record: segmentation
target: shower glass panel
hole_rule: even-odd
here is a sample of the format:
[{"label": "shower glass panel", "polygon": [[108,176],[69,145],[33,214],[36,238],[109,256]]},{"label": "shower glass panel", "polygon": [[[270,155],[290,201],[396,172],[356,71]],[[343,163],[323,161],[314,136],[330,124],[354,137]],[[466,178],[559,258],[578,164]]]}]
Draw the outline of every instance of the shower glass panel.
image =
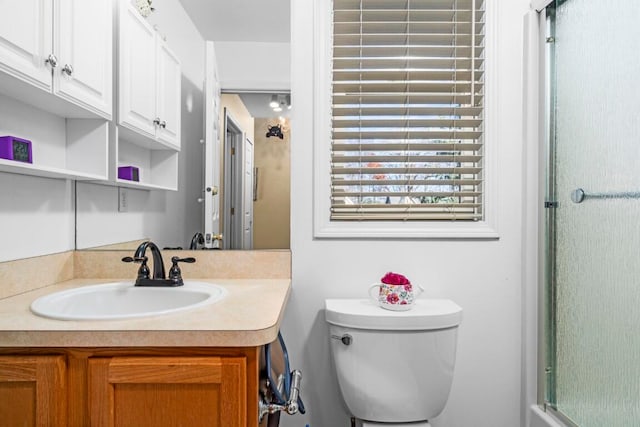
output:
[{"label": "shower glass panel", "polygon": [[559,202],[550,217],[549,230],[548,291],[551,296],[550,311],[549,375],[547,379],[547,404],[580,427],[619,427],[640,426],[640,4],[638,0],[566,0],[556,2],[548,9],[551,94],[550,178],[550,199]]}]

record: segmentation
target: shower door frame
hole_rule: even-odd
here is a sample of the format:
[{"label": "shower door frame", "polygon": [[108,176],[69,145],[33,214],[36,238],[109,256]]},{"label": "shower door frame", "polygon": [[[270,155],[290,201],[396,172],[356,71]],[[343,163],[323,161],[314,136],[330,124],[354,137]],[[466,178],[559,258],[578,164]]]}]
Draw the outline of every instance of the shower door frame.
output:
[{"label": "shower door frame", "polygon": [[557,202],[556,190],[555,123],[555,50],[554,41],[555,27],[553,19],[556,6],[569,0],[533,0],[532,5],[538,13],[538,24],[539,36],[537,42],[538,53],[539,99],[539,138],[541,154],[541,182],[542,212],[539,225],[542,232],[542,238],[539,242],[538,292],[538,405],[568,427],[580,427],[557,409],[556,398],[556,290],[555,281],[556,231],[555,227]]}]

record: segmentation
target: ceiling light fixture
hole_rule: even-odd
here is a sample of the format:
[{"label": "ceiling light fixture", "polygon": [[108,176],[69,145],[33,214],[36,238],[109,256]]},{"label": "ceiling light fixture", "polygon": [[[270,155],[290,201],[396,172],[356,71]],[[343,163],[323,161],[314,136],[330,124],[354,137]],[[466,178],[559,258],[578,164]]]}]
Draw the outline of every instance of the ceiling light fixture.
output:
[{"label": "ceiling light fixture", "polygon": [[269,104],[269,105],[271,108],[275,108],[279,106],[278,97],[275,93],[273,96],[272,94],[271,100]]},{"label": "ceiling light fixture", "polygon": [[273,94],[270,99],[269,105],[274,112],[280,112],[284,110],[291,110],[291,98],[290,94]]}]

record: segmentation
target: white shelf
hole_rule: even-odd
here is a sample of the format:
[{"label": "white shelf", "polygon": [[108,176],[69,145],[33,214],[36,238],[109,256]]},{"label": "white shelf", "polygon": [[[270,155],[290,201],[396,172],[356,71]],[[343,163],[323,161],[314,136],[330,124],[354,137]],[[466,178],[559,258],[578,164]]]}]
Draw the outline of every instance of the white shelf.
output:
[{"label": "white shelf", "polygon": [[[117,186],[140,189],[178,191],[178,151],[154,146],[158,149],[148,148],[137,143],[125,139],[131,134],[127,132],[122,133],[122,128],[110,123],[110,150],[109,183]],[[139,181],[131,181],[118,178],[118,166],[133,166],[139,168]]]},{"label": "white shelf", "polygon": [[87,180],[107,180],[109,171],[108,165],[109,123],[104,119],[89,119],[63,118],[12,99],[0,94],[0,115],[3,119],[0,123],[0,136],[10,135],[30,140],[32,144],[33,163],[24,163],[0,158],[0,171],[49,178]]},{"label": "white shelf", "polygon": [[153,150],[164,150],[179,151],[180,148],[155,138],[154,136],[143,133],[136,129],[130,129],[125,123],[118,126],[119,138],[125,140],[130,143],[134,144],[146,149]]},{"label": "white shelf", "polygon": [[136,189],[155,190],[160,190],[177,191],[176,187],[157,185],[148,183],[131,181],[127,180],[117,179],[116,184],[119,187],[123,187]]},{"label": "white shelf", "polygon": [[54,167],[42,166],[2,159],[0,159],[0,171],[4,172],[43,177],[47,178],[83,180],[105,180],[106,176],[94,174],[78,172]]}]

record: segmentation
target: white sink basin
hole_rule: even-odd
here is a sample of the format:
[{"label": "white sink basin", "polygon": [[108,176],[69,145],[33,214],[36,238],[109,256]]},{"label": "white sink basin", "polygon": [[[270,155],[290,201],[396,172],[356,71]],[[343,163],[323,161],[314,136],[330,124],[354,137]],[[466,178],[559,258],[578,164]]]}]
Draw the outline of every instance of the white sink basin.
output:
[{"label": "white sink basin", "polygon": [[216,302],[223,298],[227,292],[223,287],[205,282],[186,281],[183,287],[136,287],[130,282],[111,283],[87,286],[57,292],[43,296],[33,301],[31,305],[31,311],[40,316],[62,320],[116,320],[166,314],[197,308]]}]

